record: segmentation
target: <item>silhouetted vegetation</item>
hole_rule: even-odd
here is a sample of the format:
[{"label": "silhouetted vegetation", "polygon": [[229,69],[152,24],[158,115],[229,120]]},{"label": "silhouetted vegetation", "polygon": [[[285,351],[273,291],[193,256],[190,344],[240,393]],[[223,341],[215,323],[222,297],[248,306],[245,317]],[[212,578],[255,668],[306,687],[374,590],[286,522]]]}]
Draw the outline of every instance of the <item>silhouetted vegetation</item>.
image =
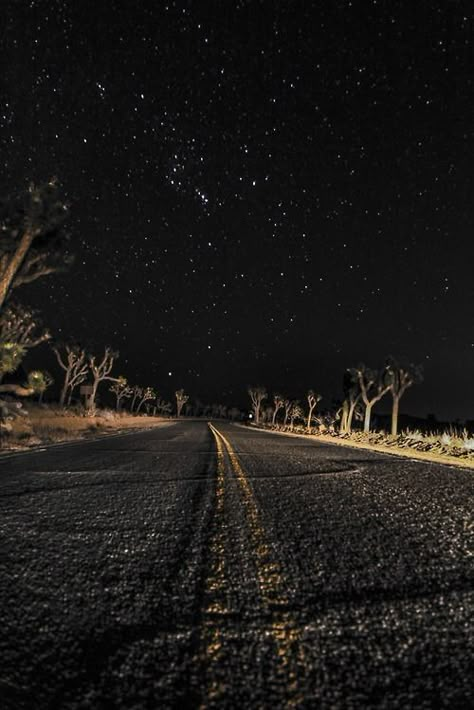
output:
[{"label": "silhouetted vegetation", "polygon": [[[36,370],[25,374],[23,381],[3,383],[5,376],[16,374],[27,352],[50,340],[52,335],[43,326],[36,310],[27,308],[11,299],[13,292],[21,286],[65,269],[72,261],[63,224],[69,210],[60,196],[57,183],[53,180],[40,186],[31,185],[26,191],[7,198],[0,204],[0,396],[0,416],[3,428],[9,418],[21,416],[24,410],[14,398],[37,395],[40,402],[53,383],[55,378],[47,372]],[[422,368],[389,356],[382,368],[375,369],[363,364],[347,369],[343,378],[343,397],[338,406],[320,411],[318,405],[323,397],[310,389],[306,395],[307,406],[303,408],[298,400],[276,393],[271,398],[263,385],[247,387],[254,424],[310,433],[327,433],[344,437],[357,437],[361,435],[357,422],[363,421],[363,435],[369,436],[374,408],[386,395],[391,394],[390,434],[393,440],[398,436],[400,402],[408,389],[423,381]],[[111,383],[108,392],[115,397],[115,409],[117,413],[143,414],[170,417],[173,410],[172,404],[161,396],[152,384],[130,384],[126,376],[113,374],[118,354],[112,347],[105,347],[101,355],[93,354],[73,341],[62,343],[54,342],[51,348],[62,374],[60,378],[59,405],[63,409],[77,402],[77,388],[81,387],[83,414],[96,414],[100,385],[105,381]],[[239,422],[248,416],[238,408],[219,403],[205,404],[198,398],[191,400],[182,388],[175,391],[176,416],[222,418]]]}]

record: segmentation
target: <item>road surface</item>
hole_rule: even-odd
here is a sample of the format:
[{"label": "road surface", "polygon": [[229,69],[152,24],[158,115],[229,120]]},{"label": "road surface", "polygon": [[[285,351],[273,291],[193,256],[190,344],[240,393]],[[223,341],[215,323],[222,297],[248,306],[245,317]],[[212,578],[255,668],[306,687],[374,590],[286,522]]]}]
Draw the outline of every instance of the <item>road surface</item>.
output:
[{"label": "road surface", "polygon": [[300,708],[466,708],[474,705],[471,665],[473,654],[473,472],[252,430],[224,423],[173,422],[152,430],[8,457],[0,461],[0,706],[6,710],[100,710],[181,707]]}]

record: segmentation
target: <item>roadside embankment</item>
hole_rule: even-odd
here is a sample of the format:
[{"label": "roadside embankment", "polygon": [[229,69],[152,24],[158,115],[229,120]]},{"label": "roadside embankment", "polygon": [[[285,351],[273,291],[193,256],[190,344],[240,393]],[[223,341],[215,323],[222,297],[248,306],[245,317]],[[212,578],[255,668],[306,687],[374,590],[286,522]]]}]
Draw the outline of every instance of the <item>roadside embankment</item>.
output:
[{"label": "roadside embankment", "polygon": [[87,439],[100,435],[112,434],[131,429],[148,428],[171,421],[165,418],[142,415],[131,415],[127,412],[117,413],[111,410],[98,410],[94,416],[86,416],[82,413],[74,410],[62,409],[58,407],[28,403],[24,408],[24,413],[6,422],[6,426],[3,427],[1,439],[1,451],[23,450],[42,445]]}]

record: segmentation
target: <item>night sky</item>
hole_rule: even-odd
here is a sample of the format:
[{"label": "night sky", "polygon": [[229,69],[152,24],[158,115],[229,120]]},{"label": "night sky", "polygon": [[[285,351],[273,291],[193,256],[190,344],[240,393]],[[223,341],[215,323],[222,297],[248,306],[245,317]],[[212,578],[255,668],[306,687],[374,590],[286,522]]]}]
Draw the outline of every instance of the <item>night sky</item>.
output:
[{"label": "night sky", "polygon": [[40,308],[45,322],[59,339],[69,337],[121,350],[116,370],[133,384],[152,385],[167,399],[180,387],[203,401],[245,405],[247,384],[258,384],[301,400],[309,387],[323,393],[325,407],[340,393],[343,370],[362,361],[378,367],[389,354],[423,364],[426,382],[410,391],[402,402],[402,412],[474,419],[473,156],[474,152],[473,21],[472,2],[344,1],[307,2],[239,0],[181,2],[97,0],[9,0],[2,2],[0,33],[0,96],[1,194],[57,176],[72,210],[67,222],[77,260],[68,274],[45,278],[16,292],[17,300]]}]

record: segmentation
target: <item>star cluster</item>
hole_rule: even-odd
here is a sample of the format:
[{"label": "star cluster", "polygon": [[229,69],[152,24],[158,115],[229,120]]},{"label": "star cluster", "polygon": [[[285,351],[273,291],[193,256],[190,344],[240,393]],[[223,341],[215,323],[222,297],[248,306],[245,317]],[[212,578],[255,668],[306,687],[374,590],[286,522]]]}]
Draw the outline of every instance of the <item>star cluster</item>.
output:
[{"label": "star cluster", "polygon": [[76,2],[68,0],[10,2],[0,48],[4,72],[0,122],[3,193],[56,174],[72,207],[69,225],[76,247],[76,263],[70,273],[26,288],[21,298],[41,307],[46,322],[60,338],[68,335],[119,348],[122,374],[163,391],[181,387],[207,401],[244,402],[246,385],[254,381],[300,398],[310,386],[324,392],[326,405],[340,390],[342,370],[361,360],[377,365],[390,353],[424,364],[425,384],[406,396],[412,410],[472,418],[474,345],[472,260],[474,255],[471,156],[473,145],[472,7],[466,2],[349,2],[313,3],[234,0],[227,2]]}]

